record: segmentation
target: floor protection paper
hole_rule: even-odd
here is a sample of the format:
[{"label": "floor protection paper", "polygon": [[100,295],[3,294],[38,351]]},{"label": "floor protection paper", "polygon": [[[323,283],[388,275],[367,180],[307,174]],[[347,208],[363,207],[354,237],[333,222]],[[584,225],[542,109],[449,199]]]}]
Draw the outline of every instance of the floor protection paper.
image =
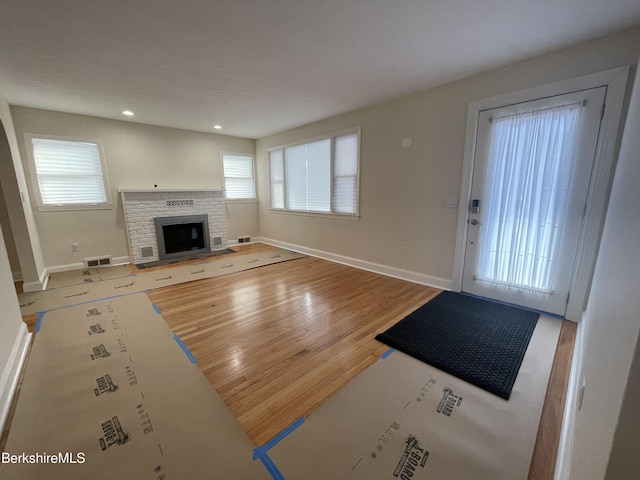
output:
[{"label": "floor protection paper", "polygon": [[49,277],[47,284],[48,289],[84,284],[125,277],[130,275],[127,265],[115,265],[113,266],[86,268],[78,270],[52,273]]},{"label": "floor protection paper", "polygon": [[270,479],[270,475],[261,463],[251,460],[254,446],[219,396],[183,349],[177,339],[145,295],[137,294],[48,312],[43,317],[31,351],[6,448],[6,454],[24,460],[18,463],[4,462],[0,467],[0,478],[8,480],[53,479],[105,479],[121,478],[161,480],[226,478],[251,479]]},{"label": "floor protection paper", "polygon": [[286,480],[356,479],[450,480],[455,479],[496,480],[526,480],[528,473],[561,324],[559,320],[541,316],[534,332],[510,397],[508,401],[398,351],[393,351],[357,377],[302,423],[266,452]]},{"label": "floor protection paper", "polygon": [[276,248],[254,253],[222,257],[215,260],[197,264],[183,265],[156,271],[144,272],[135,275],[96,282],[91,282],[36,292],[21,293],[19,299],[22,315],[42,312],[107,298],[146,291],[157,288],[229,274],[304,257],[306,255],[282,249]]}]

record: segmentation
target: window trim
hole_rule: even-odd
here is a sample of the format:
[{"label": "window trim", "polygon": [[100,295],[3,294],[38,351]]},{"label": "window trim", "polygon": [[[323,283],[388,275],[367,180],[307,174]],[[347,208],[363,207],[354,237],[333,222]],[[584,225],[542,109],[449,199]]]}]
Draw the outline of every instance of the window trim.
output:
[{"label": "window trim", "polygon": [[[90,210],[108,210],[113,209],[112,194],[109,180],[106,160],[103,147],[101,140],[91,138],[40,134],[24,133],[25,147],[27,153],[29,170],[30,189],[36,205],[39,211],[67,211]],[[95,144],[97,148],[101,166],[102,178],[105,191],[105,195],[106,201],[98,204],[58,204],[54,205],[44,204],[39,186],[32,139],[56,140],[70,142],[88,143]]]},{"label": "window trim", "polygon": [[[361,157],[361,127],[358,126],[325,134],[303,139],[298,141],[267,148],[267,158],[269,178],[268,182],[269,186],[269,210],[273,213],[280,213],[315,217],[338,218],[353,220],[358,220],[360,217],[360,179]],[[285,204],[286,206],[286,161],[284,153],[286,148],[322,141],[330,139],[330,212],[293,210],[285,208],[273,208],[271,202],[271,172],[270,155],[272,151],[281,150],[283,155],[283,190]],[[335,138],[355,134],[357,137],[357,166],[355,198],[356,200],[356,209],[355,213],[341,213],[333,211],[334,169]]]},{"label": "window trim", "polygon": [[[256,162],[256,155],[254,154],[241,153],[228,151],[220,151],[220,158],[221,172],[222,182],[222,186],[224,193],[226,203],[258,203],[258,188]],[[233,199],[227,197],[226,178],[224,171],[224,155],[250,157],[252,160],[252,166],[254,190],[254,198],[237,198]]]}]

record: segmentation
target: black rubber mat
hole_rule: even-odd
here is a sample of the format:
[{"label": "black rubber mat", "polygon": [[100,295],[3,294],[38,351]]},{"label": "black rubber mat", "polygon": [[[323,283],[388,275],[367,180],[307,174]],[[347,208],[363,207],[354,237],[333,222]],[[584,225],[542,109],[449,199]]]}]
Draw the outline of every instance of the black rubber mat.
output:
[{"label": "black rubber mat", "polygon": [[406,317],[388,330],[376,336],[377,340],[499,396],[508,399],[539,316],[537,313],[453,292],[442,293]]}]

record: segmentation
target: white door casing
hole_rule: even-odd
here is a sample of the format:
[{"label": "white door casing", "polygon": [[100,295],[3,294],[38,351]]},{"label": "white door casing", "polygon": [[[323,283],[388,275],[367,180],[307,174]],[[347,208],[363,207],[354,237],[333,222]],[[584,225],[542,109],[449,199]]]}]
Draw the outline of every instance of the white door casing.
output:
[{"label": "white door casing", "polygon": [[614,69],[565,80],[472,102],[468,107],[463,169],[462,173],[452,285],[452,291],[461,291],[469,217],[468,205],[471,199],[471,183],[475,157],[475,147],[478,130],[478,118],[481,111],[572,92],[605,86],[606,90],[604,115],[602,119],[585,213],[580,234],[576,263],[572,276],[569,299],[564,317],[579,322],[587,300],[607,202],[619,138],[619,128],[624,105],[625,93],[630,67],[625,65]]},{"label": "white door casing", "polygon": [[563,316],[565,312],[595,154],[606,87],[592,89],[481,111],[478,118],[478,130],[471,196],[477,206],[470,210],[462,288],[464,292]]}]

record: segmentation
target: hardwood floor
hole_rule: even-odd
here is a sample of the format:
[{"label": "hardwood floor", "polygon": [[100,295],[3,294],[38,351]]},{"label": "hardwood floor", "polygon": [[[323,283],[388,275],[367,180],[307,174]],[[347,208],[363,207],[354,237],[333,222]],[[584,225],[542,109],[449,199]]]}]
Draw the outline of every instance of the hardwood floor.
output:
[{"label": "hardwood floor", "polygon": [[[262,445],[301,416],[307,416],[376,360],[389,348],[375,340],[375,336],[439,293],[439,290],[313,258],[308,257],[257,269],[150,291],[146,294],[159,308],[168,324],[197,358],[199,367],[224,400],[256,445]],[[575,334],[575,324],[564,321],[562,329],[528,480],[545,480],[553,478],[554,469]],[[238,247],[240,254],[271,247],[261,244]],[[32,329],[37,319],[35,315],[25,319]]]},{"label": "hardwood floor", "polygon": [[310,257],[234,274],[233,278],[221,277],[148,292],[150,299],[161,309],[163,317],[196,357],[200,368],[225,401],[257,446],[266,442],[301,416],[308,416],[318,406],[379,358],[389,348],[373,339],[375,334],[387,328],[408,313],[437,294],[438,290],[358,270]]},{"label": "hardwood floor", "polygon": [[569,382],[572,359],[577,330],[577,323],[564,320],[562,325],[549,382],[529,473],[528,480],[542,480],[553,479],[560,438],[562,421]]}]

